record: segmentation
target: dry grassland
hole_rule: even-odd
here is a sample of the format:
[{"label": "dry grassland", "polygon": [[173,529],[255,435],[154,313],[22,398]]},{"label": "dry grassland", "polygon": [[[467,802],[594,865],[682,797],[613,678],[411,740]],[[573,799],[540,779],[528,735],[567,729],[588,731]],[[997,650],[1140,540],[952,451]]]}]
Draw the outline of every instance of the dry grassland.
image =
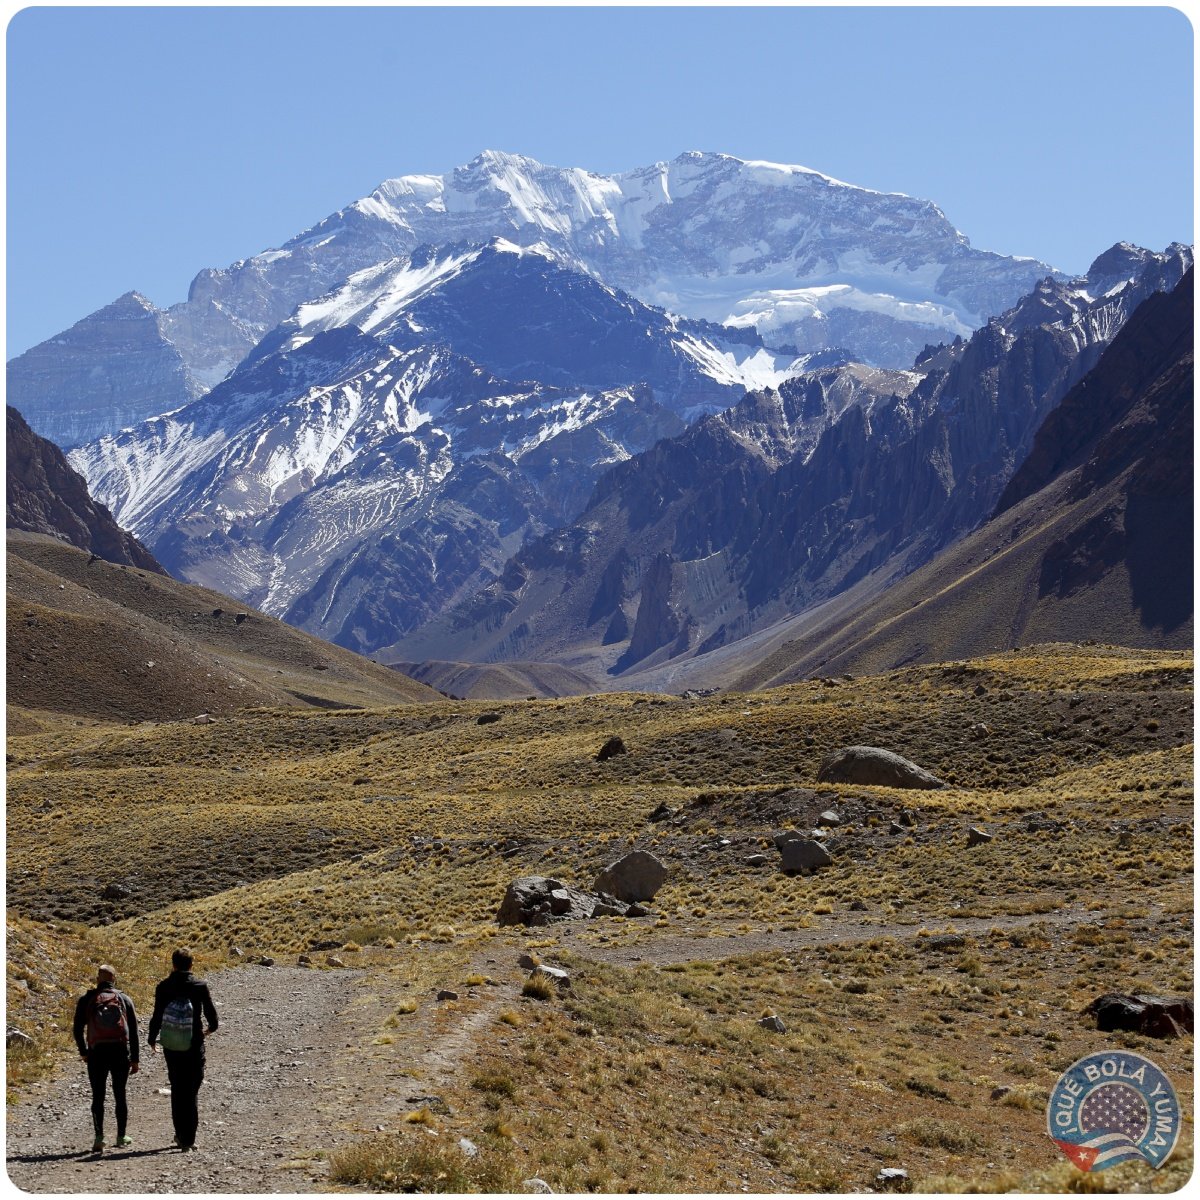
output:
[{"label": "dry grassland", "polygon": [[[1044,1099],[1062,1067],[1104,1045],[1134,1045],[1166,1068],[1191,1115],[1191,1037],[1172,1043],[1098,1033],[1078,1011],[1105,989],[1192,994],[1192,667],[1190,654],[1055,646],[866,679],[815,681],[762,693],[701,698],[620,695],[501,704],[459,702],[347,711],[256,710],[210,724],[79,725],[31,714],[9,730],[9,911],[22,917],[9,965],[10,1023],[24,1012],[49,1036],[50,1013],[13,981],[14,966],[40,980],[61,939],[131,961],[182,940],[222,963],[231,953],[293,955],[327,943],[368,972],[377,1010],[363,1036],[386,1063],[475,1014],[470,1055],[438,1089],[449,1112],[424,1112],[337,1158],[337,1178],[377,1190],[515,1190],[536,1174],[558,1191],[863,1190],[882,1166],[905,1166],[919,1189],[1172,1189],[1191,1171],[1191,1122],[1167,1171],[1125,1165],[1091,1179],[1068,1167],[1044,1133]],[[508,880],[534,872],[589,886],[596,870],[633,845],[655,851],[671,868],[650,917],[501,932],[493,917]],[[953,785],[930,793],[815,783],[822,755],[844,744],[880,745],[911,757]],[[769,835],[834,807],[843,821],[828,837],[835,863],[811,878],[781,875]],[[515,955],[528,948],[570,968],[570,992],[523,996]],[[410,998],[435,982],[474,980],[478,972],[504,984],[435,1011]],[[630,752],[597,764],[594,753],[614,733]],[[966,829],[979,823],[996,839],[967,849]],[[957,928],[963,939],[938,950],[928,936]],[[767,1011],[782,1017],[785,1035],[756,1024]],[[657,824],[646,818],[664,800],[677,815]],[[916,810],[913,825],[891,831],[902,809]],[[456,1145],[464,1135],[481,1147],[470,1159]],[[109,883],[129,894],[101,899]]]}]

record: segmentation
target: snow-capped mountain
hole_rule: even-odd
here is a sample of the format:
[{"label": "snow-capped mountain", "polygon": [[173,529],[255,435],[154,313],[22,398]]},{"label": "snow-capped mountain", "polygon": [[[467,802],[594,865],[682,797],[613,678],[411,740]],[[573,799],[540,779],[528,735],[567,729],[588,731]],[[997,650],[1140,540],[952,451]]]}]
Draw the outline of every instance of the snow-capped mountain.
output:
[{"label": "snow-capped mountain", "polygon": [[[530,536],[576,515],[601,471],[684,427],[684,415],[713,410],[739,396],[758,374],[782,378],[785,363],[736,330],[728,343],[704,336],[723,332],[702,323],[677,321],[561,264],[550,254],[494,243],[418,254],[355,275],[341,288],[296,311],[223,383],[190,404],[75,450],[71,458],[124,521],[156,546],[168,568],[361,650],[393,641],[467,588],[481,585]],[[510,382],[490,367],[514,370],[524,382]]]},{"label": "snow-capped mountain", "polygon": [[356,274],[413,254],[421,247],[505,240],[521,248],[540,247],[596,280],[680,316],[759,330],[767,345],[801,354],[837,346],[865,362],[904,367],[923,346],[967,334],[992,314],[1005,310],[1051,269],[1039,262],[975,250],[931,202],[852,186],[809,169],[696,152],[614,176],[544,165],[530,158],[490,151],[446,174],[396,177],[274,250],[195,276],[186,301],[158,311],[138,297],[124,297],[114,307],[142,306],[136,344],[130,345],[128,322],[112,322],[107,308],[9,363],[9,397],[40,432],[71,445],[149,414],[177,407],[221,381],[275,326]]},{"label": "snow-capped mountain", "polygon": [[567,661],[580,669],[622,674],[717,650],[861,585],[881,588],[913,571],[988,519],[1048,414],[1088,372],[1143,300],[1174,288],[1193,264],[1191,248],[1173,244],[1160,255],[1121,243],[1099,257],[1083,278],[1042,282],[1018,304],[971,335],[918,357],[915,373],[857,381],[858,365],[786,381],[777,391],[755,394],[606,472],[577,520],[528,544],[488,587],[389,649],[396,660]]}]

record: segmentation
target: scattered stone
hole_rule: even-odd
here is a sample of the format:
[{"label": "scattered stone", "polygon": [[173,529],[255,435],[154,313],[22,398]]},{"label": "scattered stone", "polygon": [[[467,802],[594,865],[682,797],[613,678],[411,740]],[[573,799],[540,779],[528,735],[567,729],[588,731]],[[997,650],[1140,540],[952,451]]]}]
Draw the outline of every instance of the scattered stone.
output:
[{"label": "scattered stone", "polygon": [[132,889],[125,885],[114,883],[109,883],[103,890],[101,894],[101,898],[107,900],[117,900],[129,898],[132,894]]},{"label": "scattered stone", "polygon": [[917,939],[918,947],[925,950],[943,952],[965,946],[966,940],[965,935],[957,933],[930,936]]},{"label": "scattered stone", "polygon": [[310,956],[306,954],[299,954],[297,961],[297,966],[311,966],[312,960]]},{"label": "scattered stone", "polygon": [[239,625],[249,619],[249,614],[243,612],[235,614],[235,623]]},{"label": "scattered stone", "polygon": [[435,996],[438,1001],[453,1001],[459,999],[459,994],[455,991],[448,989],[440,989]]},{"label": "scattered stone", "polygon": [[752,867],[759,867],[764,866],[767,862],[767,855],[760,853],[749,855],[745,860],[745,865]]},{"label": "scattered stone", "polygon": [[522,1185],[528,1193],[539,1194],[554,1194],[553,1190],[547,1182],[538,1177],[534,1177],[522,1181]]},{"label": "scattered stone", "polygon": [[804,836],[800,831],[794,830],[784,830],[773,835],[772,840],[777,849],[782,850],[783,845],[789,842],[802,839]]},{"label": "scattered stone", "polygon": [[595,756],[596,762],[603,762],[617,755],[628,754],[627,748],[622,738],[618,736],[611,736],[605,742]]},{"label": "scattered stone", "polygon": [[532,971],[539,965],[539,960],[535,959],[530,953],[522,953],[518,959],[518,965],[524,969]]},{"label": "scattered stone", "polygon": [[656,823],[669,819],[675,815],[677,810],[671,807],[664,801],[659,804],[649,815],[647,819],[649,822]]},{"label": "scattered stone", "polygon": [[852,911],[865,911],[867,907],[866,903],[860,899],[856,899],[850,903],[849,908]]},{"label": "scattered stone", "polygon": [[6,1030],[6,1047],[32,1047],[34,1044],[34,1039],[29,1035],[20,1030],[11,1027]]},{"label": "scattered stone", "polygon": [[466,1156],[470,1158],[476,1157],[479,1152],[477,1145],[470,1139],[464,1136],[459,1139],[458,1143],[459,1147]]},{"label": "scattered stone", "polygon": [[1175,1038],[1194,1031],[1193,1001],[1187,998],[1166,998],[1141,994],[1106,993],[1091,1002],[1084,1011],[1096,1017],[1098,1030],[1105,1032],[1120,1030],[1138,1033],[1157,1038]]},{"label": "scattered stone", "polygon": [[898,818],[899,823],[903,826],[910,828],[915,827],[917,822],[917,815],[915,810],[906,808],[901,811]]},{"label": "scattered stone", "polygon": [[853,746],[832,752],[823,759],[817,778],[819,782],[846,783],[924,789],[938,789],[946,786],[944,782],[913,762],[893,752],[875,747]]},{"label": "scattered stone", "polygon": [[268,956],[261,956],[258,961],[261,966],[269,968],[275,966],[275,958]]},{"label": "scattered stone", "polygon": [[796,839],[784,843],[781,849],[781,867],[784,872],[809,871],[832,864],[832,858],[826,847],[812,839]]},{"label": "scattered stone", "polygon": [[598,901],[594,907],[592,914],[593,918],[612,916],[627,916],[627,909],[624,904],[610,904],[603,901]]},{"label": "scattered stone", "polygon": [[[315,941],[310,941],[310,949],[314,951],[320,952],[337,949],[343,944],[338,940],[317,940]],[[320,891],[324,889],[314,889]]]},{"label": "scattered stone", "polygon": [[244,953],[240,947],[234,945],[229,948],[229,953],[231,957],[238,958],[242,957]]},{"label": "scattered stone", "polygon": [[407,1098],[406,1103],[426,1108],[432,1113],[439,1115],[451,1115],[451,1109],[444,1099],[437,1095],[416,1095]]},{"label": "scattered stone", "polygon": [[651,910],[639,903],[636,902],[629,905],[625,914],[627,918],[639,918],[652,915]]},{"label": "scattered stone", "polygon": [[875,1185],[887,1191],[910,1192],[912,1185],[907,1170],[900,1168],[882,1168],[875,1178]]},{"label": "scattered stone", "polygon": [[977,738],[985,738],[990,736],[992,732],[991,727],[985,723],[975,723],[970,728],[970,732]]},{"label": "scattered stone", "polygon": [[597,875],[592,887],[599,892],[606,892],[627,903],[652,899],[665,881],[668,873],[666,865],[653,855],[643,850],[634,850],[608,866]]},{"label": "scattered stone", "polygon": [[986,843],[992,841],[994,835],[976,827],[970,827],[968,831],[967,840],[968,847]]},{"label": "scattered stone", "polygon": [[826,810],[819,815],[817,822],[818,826],[835,827],[841,825],[841,819],[838,813],[832,810]]},{"label": "scattered stone", "polygon": [[214,722],[214,718],[207,713],[202,713],[193,718],[192,724],[203,725],[209,724]]},{"label": "scattered stone", "polygon": [[782,1033],[786,1033],[786,1027],[783,1021],[776,1014],[771,1014],[761,1018],[758,1022],[759,1027],[775,1032]]},{"label": "scattered stone", "polygon": [[325,961],[328,966],[338,968],[344,968],[346,965],[345,961],[336,955],[328,955]]},{"label": "scattered stone", "polygon": [[905,831],[903,826],[897,821],[892,821],[889,825],[889,833],[894,835],[903,833]]},{"label": "scattered stone", "polygon": [[992,1101],[999,1101],[1011,1093],[1013,1089],[1009,1086],[1005,1085],[1001,1085],[994,1088],[989,1096]]},{"label": "scattered stone", "polygon": [[501,720],[501,714],[498,712],[491,711],[481,714],[476,721],[476,725],[485,725],[497,722]]},{"label": "scattered stone", "polygon": [[532,977],[544,977],[560,988],[569,988],[571,984],[570,974],[563,969],[549,966],[545,964],[539,964],[531,973]]}]

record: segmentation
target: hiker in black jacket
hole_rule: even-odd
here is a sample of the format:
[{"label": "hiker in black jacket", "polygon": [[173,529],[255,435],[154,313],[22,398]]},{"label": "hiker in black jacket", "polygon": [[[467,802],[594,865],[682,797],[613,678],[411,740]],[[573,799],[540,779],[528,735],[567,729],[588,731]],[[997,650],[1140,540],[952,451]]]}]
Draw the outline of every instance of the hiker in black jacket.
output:
[{"label": "hiker in black jacket", "polygon": [[133,1142],[127,1134],[128,1112],[126,1090],[128,1076],[139,1071],[139,1043],[136,1013],[132,999],[115,988],[115,969],[104,963],[97,968],[97,985],[86,992],[77,1002],[73,1025],[73,1035],[81,1056],[85,1060],[92,1093],[91,1109],[94,1127],[93,1151],[100,1152],[104,1147],[103,1130],[107,1081],[111,1074],[117,1126],[116,1146],[127,1146]]},{"label": "hiker in black jacket", "polygon": [[218,1016],[206,983],[190,974],[194,958],[188,949],[182,948],[172,952],[172,973],[156,986],[154,1009],[148,1031],[148,1045],[155,1054],[161,1041],[171,1088],[171,1107],[176,1143],[182,1151],[190,1151],[194,1144],[198,1126],[198,1093],[204,1077],[205,1057],[204,1039],[218,1029]]}]

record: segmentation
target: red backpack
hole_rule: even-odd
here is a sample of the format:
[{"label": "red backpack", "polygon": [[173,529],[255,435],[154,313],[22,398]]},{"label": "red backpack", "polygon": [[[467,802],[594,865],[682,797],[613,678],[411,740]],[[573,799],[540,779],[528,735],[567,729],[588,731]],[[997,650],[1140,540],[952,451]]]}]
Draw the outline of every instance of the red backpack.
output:
[{"label": "red backpack", "polygon": [[106,1044],[126,1044],[128,1040],[128,1028],[124,1004],[116,989],[97,990],[89,1006],[87,1020],[87,1040],[89,1048]]}]

